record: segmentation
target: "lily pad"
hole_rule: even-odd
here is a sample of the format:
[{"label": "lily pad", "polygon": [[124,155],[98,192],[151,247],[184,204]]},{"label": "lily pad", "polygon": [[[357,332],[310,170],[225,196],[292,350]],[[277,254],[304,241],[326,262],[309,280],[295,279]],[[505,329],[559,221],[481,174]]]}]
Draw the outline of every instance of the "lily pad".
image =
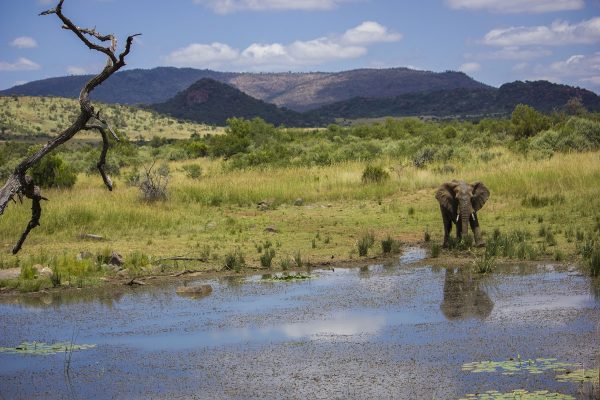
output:
[{"label": "lily pad", "polygon": [[515,360],[497,361],[483,361],[466,363],[462,365],[462,370],[477,373],[488,372],[492,373],[497,372],[506,375],[513,375],[517,373],[524,372],[532,374],[541,374],[547,371],[562,372],[568,369],[580,367],[580,365],[571,363],[560,362],[554,358],[538,358],[534,359],[523,360],[519,359]]},{"label": "lily pad", "polygon": [[577,369],[570,372],[566,372],[562,374],[556,376],[556,380],[560,382],[592,382],[599,385],[599,369]]},{"label": "lily pad", "polygon": [[301,281],[311,279],[313,278],[309,275],[305,275],[300,273],[295,273],[297,274],[274,275],[261,279],[262,282],[282,282]]},{"label": "lily pad", "polygon": [[0,353],[19,354],[42,355],[48,355],[73,351],[90,349],[95,347],[97,345],[91,344],[74,344],[67,342],[58,342],[53,344],[49,344],[44,342],[23,342],[15,347],[0,347]]},{"label": "lily pad", "polygon": [[488,391],[484,393],[472,394],[468,394],[459,400],[510,400],[544,400],[548,399],[559,400],[575,400],[575,397],[559,393],[554,393],[547,390],[540,390],[532,392],[522,389],[519,389],[503,393],[493,390]]}]

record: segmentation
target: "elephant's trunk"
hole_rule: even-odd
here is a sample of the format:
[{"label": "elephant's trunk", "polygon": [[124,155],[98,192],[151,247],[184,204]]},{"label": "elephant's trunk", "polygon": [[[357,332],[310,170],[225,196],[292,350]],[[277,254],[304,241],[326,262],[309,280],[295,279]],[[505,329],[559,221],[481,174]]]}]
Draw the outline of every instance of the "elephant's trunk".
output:
[{"label": "elephant's trunk", "polygon": [[461,201],[460,208],[461,231],[461,238],[465,238],[468,234],[468,231],[470,214],[468,205],[464,202]]}]

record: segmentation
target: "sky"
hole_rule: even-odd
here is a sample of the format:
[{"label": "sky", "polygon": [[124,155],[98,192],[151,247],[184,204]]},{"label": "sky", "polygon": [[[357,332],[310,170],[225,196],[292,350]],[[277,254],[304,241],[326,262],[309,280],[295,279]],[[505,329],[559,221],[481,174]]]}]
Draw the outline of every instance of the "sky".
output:
[{"label": "sky", "polygon": [[[125,68],[151,68],[159,66],[206,68],[222,71],[278,72],[337,71],[360,68],[381,68],[404,67],[439,72],[448,70],[463,71],[478,81],[497,87],[506,82],[541,79],[587,88],[600,94],[600,0],[233,0],[65,0],[62,12],[77,25],[116,35],[122,45],[128,34],[142,33],[135,41]],[[56,0],[0,0],[0,90],[34,80],[58,76],[94,73],[101,69],[106,59],[102,54],[88,50],[70,31],[63,30],[56,15],[38,16],[39,12],[55,7]]]}]

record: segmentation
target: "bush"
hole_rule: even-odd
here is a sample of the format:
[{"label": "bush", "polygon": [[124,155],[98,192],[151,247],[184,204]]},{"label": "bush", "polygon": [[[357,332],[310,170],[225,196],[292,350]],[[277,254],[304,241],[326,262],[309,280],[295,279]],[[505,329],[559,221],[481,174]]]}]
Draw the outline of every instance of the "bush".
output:
[{"label": "bush", "polygon": [[183,170],[184,170],[186,176],[191,179],[199,179],[202,175],[202,168],[200,165],[196,164],[191,164],[183,166]]},{"label": "bush", "polygon": [[270,268],[272,263],[272,261],[275,256],[275,249],[268,247],[270,248],[266,248],[260,258],[261,266],[265,268]]},{"label": "bush", "polygon": [[436,149],[431,146],[425,146],[418,151],[413,155],[412,162],[415,167],[419,168],[423,168],[434,160],[436,155]]},{"label": "bush", "polygon": [[381,241],[382,252],[385,254],[394,253],[395,253],[399,252],[400,246],[399,242],[395,240],[389,236],[387,236],[387,238]]},{"label": "bush", "polygon": [[373,247],[374,241],[374,236],[372,232],[368,232],[363,234],[363,236],[359,239],[357,244],[358,248],[359,256],[367,256],[369,248]]},{"label": "bush", "polygon": [[228,270],[232,270],[238,273],[245,265],[245,261],[243,255],[239,249],[236,249],[233,253],[228,253],[225,257],[224,265],[224,269]]},{"label": "bush", "polygon": [[34,183],[42,187],[70,188],[75,184],[77,177],[73,171],[59,155],[49,154],[44,157],[35,165],[31,168],[30,173],[33,179]]},{"label": "bush", "polygon": [[367,165],[363,171],[361,179],[364,184],[373,183],[381,183],[389,179],[389,173],[382,168],[383,167],[377,166]]},{"label": "bush", "polygon": [[441,248],[439,244],[435,243],[431,245],[431,256],[432,258],[436,258],[439,257],[441,250]]},{"label": "bush", "polygon": [[549,118],[528,105],[518,104],[512,113],[511,118],[513,135],[517,138],[523,138],[535,136],[538,133],[549,128],[550,126],[550,122]]},{"label": "bush", "polygon": [[170,173],[167,165],[160,166],[157,171],[153,171],[154,163],[150,167],[145,170],[144,175],[139,184],[139,188],[142,194],[142,199],[147,202],[162,201],[166,200],[168,196],[167,187]]}]

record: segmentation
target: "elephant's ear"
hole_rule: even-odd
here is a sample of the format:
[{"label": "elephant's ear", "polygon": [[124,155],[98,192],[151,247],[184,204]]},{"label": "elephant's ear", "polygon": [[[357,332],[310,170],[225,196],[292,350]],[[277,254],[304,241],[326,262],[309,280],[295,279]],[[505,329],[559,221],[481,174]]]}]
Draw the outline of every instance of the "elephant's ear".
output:
[{"label": "elephant's ear", "polygon": [[473,195],[471,200],[474,210],[476,211],[480,210],[488,199],[490,195],[488,188],[481,182],[476,182],[472,185],[473,187]]},{"label": "elephant's ear", "polygon": [[454,190],[455,184],[452,182],[446,182],[440,186],[435,196],[437,200],[442,207],[446,209],[450,212],[453,213],[455,209],[455,205]]}]

